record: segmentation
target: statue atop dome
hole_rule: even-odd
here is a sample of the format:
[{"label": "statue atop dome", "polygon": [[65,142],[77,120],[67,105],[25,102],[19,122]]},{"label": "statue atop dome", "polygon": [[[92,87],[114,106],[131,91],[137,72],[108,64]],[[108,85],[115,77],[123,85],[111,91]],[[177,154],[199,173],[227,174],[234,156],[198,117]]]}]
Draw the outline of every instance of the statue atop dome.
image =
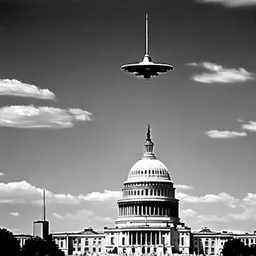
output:
[{"label": "statue atop dome", "polygon": [[148,125],[147,136],[146,142],[147,141],[152,142],[151,139],[151,135],[150,131],[151,133],[150,129],[150,125]]},{"label": "statue atop dome", "polygon": [[147,131],[146,140],[144,144],[145,148],[145,152],[143,156],[143,157],[147,156],[151,156],[152,158],[153,154],[153,150],[154,144],[151,139],[151,132],[150,125],[148,125]]}]

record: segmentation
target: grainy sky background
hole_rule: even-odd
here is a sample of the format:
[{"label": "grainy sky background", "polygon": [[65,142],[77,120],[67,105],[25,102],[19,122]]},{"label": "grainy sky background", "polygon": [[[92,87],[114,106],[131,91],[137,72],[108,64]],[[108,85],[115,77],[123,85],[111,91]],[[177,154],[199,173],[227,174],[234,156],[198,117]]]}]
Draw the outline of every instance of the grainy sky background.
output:
[{"label": "grainy sky background", "polygon": [[[49,1],[21,0],[17,1],[0,1],[0,194],[0,226],[6,227],[17,233],[32,233],[32,221],[41,218],[40,199],[43,187],[47,190],[48,219],[51,223],[51,231],[81,230],[89,226],[99,229],[113,224],[116,217],[116,200],[130,169],[142,154],[147,124],[151,124],[156,156],[168,167],[173,181],[177,186],[177,196],[180,200],[180,217],[195,231],[206,225],[215,230],[253,231],[256,220],[256,192],[255,188],[256,170],[255,154],[256,150],[256,89],[255,84],[256,60],[256,4],[254,0],[221,1],[207,0],[163,0],[155,1],[143,0],[119,1],[75,0]],[[142,60],[144,52],[144,37],[145,13],[149,13],[150,39],[150,53],[154,61],[174,64],[175,70],[146,82],[120,70],[121,65]]]}]

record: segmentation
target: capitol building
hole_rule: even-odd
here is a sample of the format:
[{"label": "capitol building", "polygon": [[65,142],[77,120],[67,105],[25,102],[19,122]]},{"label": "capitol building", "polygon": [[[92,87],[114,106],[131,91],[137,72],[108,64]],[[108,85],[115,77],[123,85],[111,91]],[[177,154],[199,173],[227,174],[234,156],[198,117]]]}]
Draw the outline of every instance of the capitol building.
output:
[{"label": "capitol building", "polygon": [[[58,246],[68,254],[83,254],[87,252],[103,253],[104,252],[113,253],[142,254],[155,253],[161,255],[179,252],[185,254],[189,254],[191,242],[191,229],[184,224],[180,222],[179,213],[179,201],[175,196],[175,189],[169,172],[167,168],[161,161],[157,159],[154,153],[154,144],[151,138],[151,134],[150,127],[148,127],[146,138],[144,145],[145,149],[141,158],[133,165],[123,186],[122,193],[122,198],[117,201],[118,209],[118,214],[114,227],[104,227],[103,232],[97,232],[90,228],[78,233],[54,233],[53,236]],[[90,237],[94,239],[90,243]]]},{"label": "capitol building", "polygon": [[[175,196],[175,188],[169,172],[167,168],[161,161],[157,159],[154,153],[154,144],[151,138],[150,126],[148,128],[144,145],[144,152],[140,159],[134,164],[128,174],[127,180],[123,183],[122,196],[117,202],[118,210],[118,215],[113,227],[106,227],[101,231],[96,231],[91,227],[85,229],[80,232],[55,232],[51,234],[55,242],[62,251],[67,255],[107,255],[111,254],[116,255],[157,255],[161,256],[168,255],[222,255],[222,250],[225,242],[231,239],[238,239],[248,246],[256,243],[256,232],[249,234],[235,234],[227,231],[215,232],[204,226],[201,231],[192,232],[190,228],[180,221],[179,212],[179,201]],[[21,235],[14,235],[19,240],[21,245],[25,244],[25,240],[30,238],[32,235]],[[42,238],[44,232],[40,228],[42,234]]]},{"label": "capitol building", "polygon": [[150,127],[148,127],[147,137],[144,145],[145,151],[140,160],[133,165],[123,186],[122,193],[122,198],[118,200],[118,216],[115,222],[115,228],[105,228],[104,232],[106,235],[106,249],[109,249],[117,245],[118,252],[137,253],[170,253],[174,251],[180,252],[188,254],[190,245],[190,229],[180,222],[179,215],[179,201],[175,197],[175,189],[168,170],[166,166],[160,161],[156,157],[154,153],[154,144],[151,139]]}]

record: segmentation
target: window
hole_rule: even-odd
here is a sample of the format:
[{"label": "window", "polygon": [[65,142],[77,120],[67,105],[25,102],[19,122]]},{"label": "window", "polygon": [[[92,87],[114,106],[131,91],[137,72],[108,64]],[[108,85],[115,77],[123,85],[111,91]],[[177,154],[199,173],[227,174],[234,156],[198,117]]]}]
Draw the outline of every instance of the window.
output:
[{"label": "window", "polygon": [[93,252],[96,252],[96,248],[94,246],[93,248]]},{"label": "window", "polygon": [[111,237],[111,245],[114,245],[114,237]]},{"label": "window", "polygon": [[88,238],[86,241],[85,239],[85,245],[88,246],[89,244]]},{"label": "window", "polygon": [[101,248],[100,249],[99,247],[98,252],[101,252]]},{"label": "window", "polygon": [[184,245],[184,237],[181,237],[181,245]]},{"label": "window", "polygon": [[213,242],[212,240],[211,245],[214,246],[215,244],[214,240]]},{"label": "window", "polygon": [[81,247],[77,247],[79,248],[76,250],[81,251]]},{"label": "window", "polygon": [[60,242],[60,247],[63,247],[63,241]]}]

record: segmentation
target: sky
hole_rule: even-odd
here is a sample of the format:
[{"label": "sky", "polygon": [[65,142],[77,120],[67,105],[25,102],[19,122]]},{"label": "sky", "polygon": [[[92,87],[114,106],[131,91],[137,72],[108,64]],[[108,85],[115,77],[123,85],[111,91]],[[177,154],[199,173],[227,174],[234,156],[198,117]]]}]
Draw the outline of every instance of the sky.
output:
[{"label": "sky", "polygon": [[[167,166],[176,189],[176,195],[180,202],[180,219],[195,231],[205,226],[217,231],[253,232],[256,222],[256,192],[255,187],[256,171],[256,99],[255,75],[256,69],[256,0],[165,0],[154,1],[144,0],[137,1],[57,0],[26,0],[0,1],[0,225],[16,233],[32,233],[32,221],[41,219],[42,213],[41,205],[42,189],[46,188],[47,208],[47,218],[52,232],[71,231],[80,231],[89,226],[102,231],[104,226],[113,226],[117,215],[117,199],[131,167],[142,156],[147,124],[151,125],[156,157]],[[121,70],[120,65],[141,61],[145,52],[144,45],[145,13],[149,13],[149,51],[153,61],[172,64],[175,70],[146,81]]]}]

